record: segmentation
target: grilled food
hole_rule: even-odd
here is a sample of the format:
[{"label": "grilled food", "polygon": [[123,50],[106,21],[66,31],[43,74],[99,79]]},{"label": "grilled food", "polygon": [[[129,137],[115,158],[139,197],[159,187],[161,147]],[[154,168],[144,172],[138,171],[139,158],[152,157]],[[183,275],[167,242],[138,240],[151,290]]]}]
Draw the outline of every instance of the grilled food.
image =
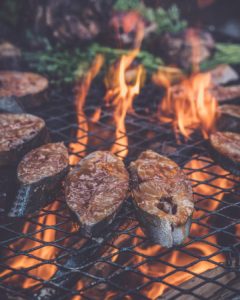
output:
[{"label": "grilled food", "polygon": [[228,83],[232,81],[235,81],[239,79],[239,76],[237,72],[229,65],[223,64],[224,65],[219,65],[215,68],[209,71],[210,75],[211,73],[212,83],[215,85],[222,85]]},{"label": "grilled food", "polygon": [[60,191],[61,183],[68,170],[68,152],[63,143],[49,143],[33,150],[26,154],[19,164],[17,170],[17,174],[18,186],[15,200],[8,214],[11,217],[20,217],[33,212],[43,207],[51,201],[55,199],[56,192]]},{"label": "grilled food", "polygon": [[219,117],[217,122],[217,126],[218,130],[222,131],[226,131],[225,130],[234,132],[239,133],[240,131],[240,106],[238,105],[226,105],[228,104],[220,106],[219,107]]},{"label": "grilled food", "polygon": [[191,184],[187,180],[185,175],[175,162],[150,150],[141,153],[137,160],[131,163],[129,168],[130,174],[130,185],[133,199],[140,222],[146,234],[153,242],[158,243],[165,247],[169,247],[182,243],[189,233],[191,221],[191,217],[194,207]]},{"label": "grilled food", "polygon": [[26,108],[39,106],[47,100],[46,92],[48,87],[48,80],[44,77],[40,75],[32,73],[25,72],[7,71],[0,71],[0,102],[1,98],[14,96],[17,97],[24,107]]},{"label": "grilled food", "polygon": [[220,86],[215,86],[210,89],[210,90],[213,95],[218,101],[219,102],[232,101],[239,98],[240,96],[240,85],[222,86],[218,85]]},{"label": "grilled food", "polygon": [[44,120],[40,118],[33,115],[27,114],[1,114],[0,117],[0,166],[15,165],[23,156],[25,154],[33,148],[41,145],[48,139],[48,135],[46,127]]},{"label": "grilled food", "polygon": [[2,97],[0,100],[0,112],[13,113],[24,113],[24,109],[23,107],[16,97],[12,96],[8,97]]},{"label": "grilled food", "polygon": [[81,225],[82,232],[86,235],[90,235],[99,234],[97,233],[108,224],[111,223],[116,213],[127,196],[129,187],[129,178],[128,173],[122,161],[108,151],[96,151],[87,156],[83,159],[71,170],[66,179],[65,190],[66,201],[69,207],[76,215]]},{"label": "grilled food", "polygon": [[240,175],[240,134],[231,132],[216,132],[210,135],[210,151],[212,155],[214,160],[227,170],[231,171],[234,174],[238,176]]}]

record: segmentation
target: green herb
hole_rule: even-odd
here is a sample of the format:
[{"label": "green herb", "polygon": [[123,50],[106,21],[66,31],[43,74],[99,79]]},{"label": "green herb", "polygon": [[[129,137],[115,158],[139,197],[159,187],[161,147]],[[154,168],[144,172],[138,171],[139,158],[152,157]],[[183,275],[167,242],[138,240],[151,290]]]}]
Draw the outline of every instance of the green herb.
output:
[{"label": "green herb", "polygon": [[138,0],[130,1],[123,0],[119,0],[115,3],[114,8],[116,10],[123,11],[134,10],[138,11],[144,18],[150,22],[157,24],[157,33],[167,32],[176,33],[182,31],[187,26],[187,22],[185,20],[181,20],[179,9],[176,5],[172,5],[168,10],[164,10],[164,9],[160,7],[156,9],[145,6],[142,2]]},{"label": "green herb", "polygon": [[141,4],[143,4],[138,0],[133,0],[129,1],[123,0],[117,0],[115,4],[114,5],[114,9],[118,11],[126,11],[130,10],[135,9]]},{"label": "green herb", "polygon": [[[128,53],[128,50],[117,49],[101,46],[98,44],[92,44],[90,47],[83,51],[81,49],[77,48],[70,50],[62,50],[49,47],[45,51],[33,52],[28,52],[24,54],[24,58],[32,70],[36,71],[49,77],[52,84],[72,83],[75,79],[83,76],[86,72],[94,58],[99,53],[104,55],[106,60],[105,68],[122,55]],[[140,51],[137,57],[137,60],[144,65],[147,70],[151,72],[157,70],[160,65],[163,65],[161,58],[155,56],[146,51]]]},{"label": "green herb", "polygon": [[231,44],[217,43],[216,46],[216,51],[212,58],[209,59],[205,61],[201,64],[201,70],[206,70],[211,69],[215,67],[220,64],[240,64],[240,45],[235,44]]}]

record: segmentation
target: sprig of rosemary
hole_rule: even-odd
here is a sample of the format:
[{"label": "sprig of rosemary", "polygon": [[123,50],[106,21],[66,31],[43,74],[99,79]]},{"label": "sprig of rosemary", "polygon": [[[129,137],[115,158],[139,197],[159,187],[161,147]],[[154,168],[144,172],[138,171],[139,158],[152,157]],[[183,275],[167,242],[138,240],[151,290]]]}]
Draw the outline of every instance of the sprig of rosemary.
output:
[{"label": "sprig of rosemary", "polygon": [[[102,46],[98,44],[93,44],[84,51],[78,48],[68,50],[64,50],[49,48],[43,51],[35,52],[24,52],[24,58],[31,69],[49,77],[52,83],[56,84],[67,83],[65,84],[72,83],[77,78],[82,77],[86,72],[95,56],[100,53],[104,55],[106,61],[105,68],[111,63],[122,55],[130,52],[126,50],[107,47]],[[157,57],[146,51],[140,51],[137,57],[139,63],[143,64],[147,70],[151,72],[157,70],[160,65],[164,65],[161,58]]]}]

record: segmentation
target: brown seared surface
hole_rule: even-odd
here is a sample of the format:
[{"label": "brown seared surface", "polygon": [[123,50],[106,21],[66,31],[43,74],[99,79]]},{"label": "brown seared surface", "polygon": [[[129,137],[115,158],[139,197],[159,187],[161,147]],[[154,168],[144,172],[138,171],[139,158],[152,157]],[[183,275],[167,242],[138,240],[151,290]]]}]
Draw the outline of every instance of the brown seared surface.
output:
[{"label": "brown seared surface", "polygon": [[238,105],[226,105],[228,104],[220,106],[219,107],[219,112],[222,114],[224,114],[235,117],[240,118],[240,106]]},{"label": "brown seared surface", "polygon": [[95,224],[115,212],[127,196],[128,190],[128,184],[129,180],[128,173],[122,161],[114,155],[106,151],[97,151],[92,153],[80,161],[78,165],[72,169],[66,179],[65,194],[67,203],[72,211],[76,213],[81,223],[90,226]]},{"label": "brown seared surface", "polygon": [[224,156],[225,156],[233,161],[238,162],[240,162],[240,134],[235,133],[231,132],[217,132],[210,135],[210,142],[213,148],[217,151]]},{"label": "brown seared surface", "polygon": [[7,151],[17,148],[20,145],[30,140],[36,136],[45,126],[44,120],[40,118],[33,115],[27,114],[0,114],[0,152]]},{"label": "brown seared surface", "polygon": [[219,102],[228,100],[232,100],[232,99],[240,97],[240,85],[233,85],[231,86],[215,86],[211,89],[210,90],[213,95]]},{"label": "brown seared surface", "polygon": [[24,156],[24,157],[21,161],[18,166],[17,172],[18,178],[22,183],[27,184],[37,182],[44,178],[56,175],[66,168],[67,168],[68,164],[68,152],[66,148],[63,143],[50,143],[32,150]]},{"label": "brown seared surface", "polygon": [[192,213],[194,208],[191,184],[187,180],[185,175],[175,162],[150,150],[147,150],[140,155],[136,161],[131,163],[129,168],[131,176],[132,188],[132,194],[137,206],[142,210],[147,212],[160,218],[163,217],[167,217],[171,223],[177,226],[178,225],[184,224]]},{"label": "brown seared surface", "polygon": [[31,94],[36,94],[44,90],[48,87],[48,80],[44,77],[40,75],[32,73],[25,72],[7,71],[4,71],[0,72],[0,97],[9,96],[13,96],[20,97]]}]

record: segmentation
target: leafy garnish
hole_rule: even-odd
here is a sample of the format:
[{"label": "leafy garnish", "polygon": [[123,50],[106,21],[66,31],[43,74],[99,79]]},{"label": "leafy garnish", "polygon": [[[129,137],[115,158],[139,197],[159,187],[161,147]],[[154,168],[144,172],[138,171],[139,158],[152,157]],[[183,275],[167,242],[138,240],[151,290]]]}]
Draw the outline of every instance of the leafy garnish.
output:
[{"label": "leafy garnish", "polygon": [[[32,70],[36,71],[47,76],[51,79],[51,83],[58,84],[67,83],[71,83],[78,78],[83,76],[88,69],[95,56],[99,53],[105,55],[106,67],[111,63],[122,55],[129,52],[126,50],[105,47],[98,44],[93,44],[84,51],[78,48],[68,50],[64,50],[49,48],[43,51],[35,52],[24,52],[24,58]],[[160,65],[163,65],[161,58],[157,57],[146,51],[140,51],[137,57],[139,63],[143,64],[148,71],[156,71]]]},{"label": "leafy garnish", "polygon": [[211,69],[221,64],[240,64],[240,45],[235,44],[223,43],[217,43],[216,46],[216,50],[212,58],[210,58],[202,63],[201,66],[201,70],[206,70]]}]

